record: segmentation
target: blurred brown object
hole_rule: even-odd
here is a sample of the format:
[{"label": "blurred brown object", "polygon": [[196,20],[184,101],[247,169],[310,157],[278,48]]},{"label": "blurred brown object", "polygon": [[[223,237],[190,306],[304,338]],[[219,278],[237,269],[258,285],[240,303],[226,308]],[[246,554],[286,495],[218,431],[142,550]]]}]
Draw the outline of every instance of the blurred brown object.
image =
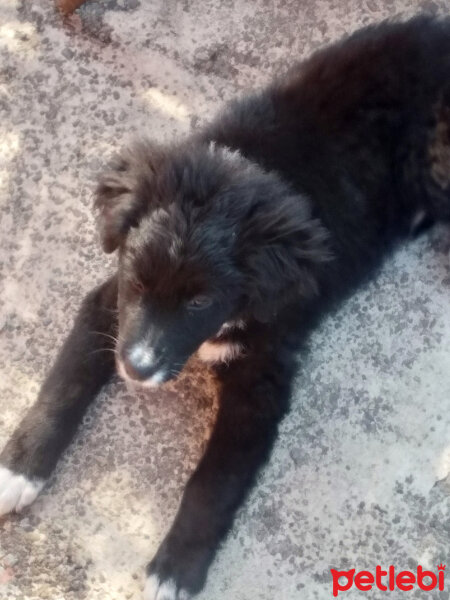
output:
[{"label": "blurred brown object", "polygon": [[69,14],[73,12],[85,2],[87,0],[57,0],[57,5],[60,11],[65,14]]}]

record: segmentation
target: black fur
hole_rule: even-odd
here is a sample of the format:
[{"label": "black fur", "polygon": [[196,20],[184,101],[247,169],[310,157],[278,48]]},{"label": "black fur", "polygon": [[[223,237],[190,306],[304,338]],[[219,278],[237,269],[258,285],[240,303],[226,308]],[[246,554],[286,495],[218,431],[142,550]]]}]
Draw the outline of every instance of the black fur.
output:
[{"label": "black fur", "polygon": [[103,177],[95,195],[102,243],[106,252],[119,251],[119,273],[88,297],[72,332],[35,405],[19,427],[0,458],[2,464],[29,477],[47,479],[57,459],[70,440],[89,402],[114,370],[113,360],[108,353],[91,353],[106,346],[108,337],[87,335],[91,329],[109,336],[119,332],[117,351],[121,371],[129,378],[157,383],[175,376],[192,353],[208,340],[209,350],[230,342],[242,349],[242,355],[214,367],[220,398],[219,416],[204,456],[188,484],[176,520],[147,571],[162,581],[174,581],[178,589],[196,593],[203,586],[210,562],[231,525],[236,510],[270,452],[280,420],[287,408],[294,366],[291,332],[305,332],[328,305],[365,277],[396,241],[436,221],[450,221],[450,20],[420,16],[405,24],[385,23],[365,29],[315,55],[263,91],[230,104],[209,127],[168,148],[144,142],[123,153]]}]

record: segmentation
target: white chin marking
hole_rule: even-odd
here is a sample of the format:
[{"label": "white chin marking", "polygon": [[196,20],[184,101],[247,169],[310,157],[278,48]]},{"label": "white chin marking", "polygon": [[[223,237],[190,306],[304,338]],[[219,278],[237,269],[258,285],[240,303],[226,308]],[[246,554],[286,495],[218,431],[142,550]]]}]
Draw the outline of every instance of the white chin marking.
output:
[{"label": "white chin marking", "polygon": [[36,498],[44,486],[45,481],[39,480],[31,481],[22,475],[14,473],[6,467],[0,467],[0,516],[14,511],[19,512],[25,507],[31,504]]},{"label": "white chin marking", "polygon": [[217,334],[217,336],[218,336],[230,330],[231,329],[241,329],[241,330],[245,329],[245,323],[243,320],[239,319],[240,320],[226,322],[222,325]]},{"label": "white chin marking", "polygon": [[241,355],[243,351],[242,345],[236,342],[209,342],[207,341],[201,345],[198,351],[198,356],[202,361],[211,363],[228,362],[235,359]]},{"label": "white chin marking", "polygon": [[166,378],[166,371],[162,369],[154,374],[150,379],[140,381],[130,378],[127,373],[121,361],[117,359],[116,364],[117,371],[120,377],[128,384],[139,387],[152,388],[159,386]]},{"label": "white chin marking", "polygon": [[156,372],[152,377],[146,380],[140,381],[142,382],[136,382],[139,384],[143,387],[151,388],[159,386],[164,381],[166,377],[166,372],[163,370],[159,370],[161,371]]},{"label": "white chin marking", "polygon": [[180,590],[177,594],[177,589],[175,584],[172,580],[161,582],[156,575],[152,575],[147,578],[144,591],[144,600],[189,600],[190,596],[185,590]]}]

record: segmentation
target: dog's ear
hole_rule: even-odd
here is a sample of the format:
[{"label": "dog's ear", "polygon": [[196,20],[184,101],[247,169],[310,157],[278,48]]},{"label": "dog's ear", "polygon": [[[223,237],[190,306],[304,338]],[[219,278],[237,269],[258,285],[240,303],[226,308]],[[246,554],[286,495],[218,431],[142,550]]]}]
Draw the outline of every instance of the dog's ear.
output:
[{"label": "dog's ear", "polygon": [[243,242],[241,257],[248,283],[247,295],[248,309],[258,321],[270,321],[280,308],[288,302],[301,297],[311,297],[318,293],[318,277],[321,266],[331,258],[327,242],[327,232],[318,220],[311,217],[309,202],[303,197],[294,195],[281,184],[267,184],[253,198],[249,204],[242,233]]},{"label": "dog's ear", "polygon": [[145,143],[140,143],[124,151],[113,159],[110,165],[110,169],[101,176],[95,192],[94,206],[97,212],[98,227],[103,248],[106,253],[114,252],[125,238],[130,228],[138,225],[140,219],[150,205],[152,194],[152,185],[155,173],[155,162],[154,153],[149,145]]}]

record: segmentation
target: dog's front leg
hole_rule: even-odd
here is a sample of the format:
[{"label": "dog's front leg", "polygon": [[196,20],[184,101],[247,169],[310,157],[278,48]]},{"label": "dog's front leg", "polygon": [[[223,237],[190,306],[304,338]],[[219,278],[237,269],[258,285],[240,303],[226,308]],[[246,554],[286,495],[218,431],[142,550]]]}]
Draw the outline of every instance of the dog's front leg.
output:
[{"label": "dog's front leg", "polygon": [[267,459],[277,431],[277,426],[286,406],[289,384],[279,378],[280,372],[274,374],[272,362],[269,372],[263,373],[260,364],[251,365],[251,360],[244,359],[239,365],[229,367],[220,378],[221,394],[218,418],[206,451],[199,465],[188,483],[173,525],[147,569],[147,578],[144,596],[146,600],[185,600],[203,588],[208,569],[221,541],[231,527],[235,513],[253,482],[257,471]]},{"label": "dog's front leg", "polygon": [[72,330],[42,387],[36,402],[27,413],[0,455],[0,515],[19,510],[33,502],[53,470],[60,456],[71,440],[87,408],[98,392],[114,371],[113,335],[116,327],[117,282],[115,277],[87,295],[79,312]]}]

